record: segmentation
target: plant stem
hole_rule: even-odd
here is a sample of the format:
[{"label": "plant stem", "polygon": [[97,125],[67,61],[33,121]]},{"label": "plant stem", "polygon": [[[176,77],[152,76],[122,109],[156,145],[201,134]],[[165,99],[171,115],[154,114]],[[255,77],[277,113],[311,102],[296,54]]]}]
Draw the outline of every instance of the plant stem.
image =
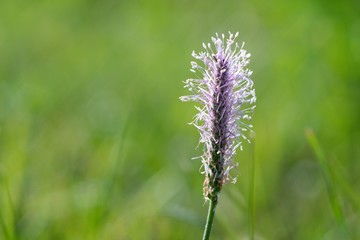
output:
[{"label": "plant stem", "polygon": [[249,228],[249,238],[250,240],[254,240],[254,195],[255,175],[255,154],[254,156],[255,150],[255,140],[253,140],[253,144],[251,145],[250,154],[251,163],[250,164],[250,177],[249,196],[248,204],[249,208],[248,212]]},{"label": "plant stem", "polygon": [[215,214],[215,212],[218,200],[216,195],[215,197],[210,199],[210,203],[209,205],[207,219],[203,235],[203,240],[208,240],[210,239],[210,235],[212,227],[213,221]]}]

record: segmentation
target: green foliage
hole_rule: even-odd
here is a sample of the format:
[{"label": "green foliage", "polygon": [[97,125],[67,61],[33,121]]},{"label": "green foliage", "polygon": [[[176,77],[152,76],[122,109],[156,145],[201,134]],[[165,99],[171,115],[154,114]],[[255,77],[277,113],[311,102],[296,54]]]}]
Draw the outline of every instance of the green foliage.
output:
[{"label": "green foliage", "polygon": [[[202,177],[198,172],[200,161],[189,159],[200,154],[201,149],[195,149],[199,135],[194,128],[187,125],[196,111],[177,99],[186,92],[181,81],[192,76],[189,70],[192,50],[201,50],[201,43],[217,32],[240,31],[239,40],[246,41],[246,48],[252,55],[250,67],[254,72],[253,77],[258,98],[254,124],[256,133],[254,154],[249,146],[236,156],[239,164],[238,184],[224,186],[217,209],[212,239],[345,239],[359,239],[360,181],[360,113],[359,109],[360,95],[360,4],[354,1],[216,1],[94,1],[74,0],[36,1],[0,0],[0,239],[201,239],[207,209],[202,200]],[[307,127],[314,129],[319,147],[308,144],[304,132]]]}]

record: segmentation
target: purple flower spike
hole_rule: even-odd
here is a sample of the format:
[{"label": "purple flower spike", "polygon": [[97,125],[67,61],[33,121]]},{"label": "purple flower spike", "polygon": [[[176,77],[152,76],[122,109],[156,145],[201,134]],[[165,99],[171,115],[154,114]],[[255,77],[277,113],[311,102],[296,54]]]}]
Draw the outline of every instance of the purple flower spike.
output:
[{"label": "purple flower spike", "polygon": [[195,107],[198,111],[192,123],[200,132],[200,142],[204,147],[204,154],[200,156],[202,163],[201,173],[205,175],[204,186],[204,196],[206,200],[217,200],[217,196],[225,182],[236,182],[236,178],[231,177],[229,173],[231,169],[238,165],[232,161],[238,147],[242,150],[242,139],[250,142],[244,133],[251,131],[252,125],[248,123],[255,108],[254,104],[256,100],[255,91],[253,88],[253,82],[250,78],[252,71],[246,68],[249,62],[250,54],[243,49],[244,43],[241,47],[234,41],[238,35],[229,32],[229,36],[226,40],[224,34],[212,38],[213,45],[203,43],[204,52],[197,54],[193,51],[192,56],[201,62],[201,65],[196,62],[191,62],[192,67],[191,71],[198,74],[196,79],[189,79],[185,81],[185,87],[194,94],[179,98],[183,101],[195,101],[201,105]]}]

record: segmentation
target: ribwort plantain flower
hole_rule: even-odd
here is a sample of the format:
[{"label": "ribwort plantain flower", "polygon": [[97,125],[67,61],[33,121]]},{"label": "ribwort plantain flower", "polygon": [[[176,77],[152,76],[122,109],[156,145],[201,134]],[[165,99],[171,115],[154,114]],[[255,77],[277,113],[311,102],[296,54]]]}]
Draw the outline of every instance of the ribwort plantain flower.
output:
[{"label": "ribwort plantain flower", "polygon": [[233,159],[237,149],[242,149],[242,139],[250,142],[246,136],[246,132],[251,131],[252,127],[249,123],[251,120],[251,116],[254,111],[256,98],[253,86],[253,82],[250,78],[252,71],[246,68],[249,63],[250,54],[243,49],[244,44],[241,46],[234,42],[239,33],[233,34],[229,32],[229,36],[226,40],[224,34],[212,37],[212,44],[202,44],[205,51],[198,53],[193,52],[192,55],[197,61],[191,62],[191,71],[195,73],[196,78],[184,81],[186,88],[194,94],[179,98],[183,101],[194,101],[200,105],[194,106],[198,111],[192,123],[200,131],[200,142],[204,148],[203,155],[199,157],[202,163],[201,173],[205,175],[203,192],[205,199],[217,202],[218,195],[221,190],[224,183],[229,182],[235,182],[237,179],[230,175],[230,170],[237,166]]}]

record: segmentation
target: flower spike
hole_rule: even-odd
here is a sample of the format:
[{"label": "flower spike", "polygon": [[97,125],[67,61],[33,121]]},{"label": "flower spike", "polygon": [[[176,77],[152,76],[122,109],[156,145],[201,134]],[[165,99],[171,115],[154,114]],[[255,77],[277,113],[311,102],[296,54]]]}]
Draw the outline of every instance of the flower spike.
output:
[{"label": "flower spike", "polygon": [[191,71],[199,75],[198,79],[189,79],[184,82],[185,86],[193,95],[179,97],[183,101],[194,101],[199,105],[195,107],[198,111],[192,123],[200,132],[200,142],[204,147],[204,152],[201,158],[202,166],[201,171],[205,176],[203,193],[206,200],[217,200],[218,195],[224,183],[229,182],[235,182],[236,178],[231,177],[230,170],[238,165],[233,160],[237,148],[242,149],[242,140],[250,142],[245,133],[252,130],[252,126],[249,122],[254,111],[256,99],[255,92],[253,88],[253,82],[250,78],[252,71],[246,68],[249,63],[250,54],[243,48],[244,44],[240,46],[234,42],[239,33],[233,34],[229,32],[229,36],[226,40],[224,34],[217,34],[212,38],[212,44],[203,43],[204,52],[197,53],[193,52],[192,55],[197,61],[191,61]]}]

